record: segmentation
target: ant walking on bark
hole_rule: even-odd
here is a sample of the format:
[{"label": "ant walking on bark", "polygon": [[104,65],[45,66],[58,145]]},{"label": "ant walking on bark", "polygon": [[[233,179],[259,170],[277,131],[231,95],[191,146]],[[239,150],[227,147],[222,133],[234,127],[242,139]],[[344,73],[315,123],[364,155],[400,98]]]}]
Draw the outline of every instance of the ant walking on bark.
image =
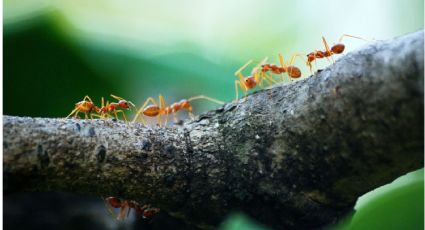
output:
[{"label": "ant walking on bark", "polygon": [[235,72],[235,76],[239,78],[238,80],[235,80],[235,100],[239,99],[238,98],[238,90],[240,87],[243,92],[246,97],[247,92],[252,89],[256,87],[258,85],[262,87],[262,84],[263,80],[267,81],[269,85],[271,85],[278,82],[273,80],[272,76],[267,75],[268,70],[263,69],[269,64],[265,64],[268,58],[266,57],[255,67],[253,69],[250,76],[245,77],[242,73],[243,70],[254,61],[251,60],[246,63]]},{"label": "ant walking on bark", "polygon": [[66,119],[73,115],[74,115],[74,118],[78,118],[79,117],[78,115],[80,112],[85,114],[85,119],[88,119],[89,115],[93,120],[93,116],[92,112],[96,112],[97,113],[101,110],[96,106],[95,106],[93,102],[89,96],[87,94],[83,99],[82,101],[76,103],[75,106],[74,110],[66,117]]},{"label": "ant walking on bark", "polygon": [[[188,111],[190,117],[193,119],[194,117],[193,112],[192,114],[193,108],[191,102],[195,100],[204,99],[219,104],[224,104],[224,102],[204,95],[200,95],[192,97],[188,99],[184,99],[179,102],[174,103],[167,107],[163,96],[159,94],[159,105],[154,98],[150,97],[146,100],[141,108],[137,111],[136,115],[133,120],[133,122],[137,121],[140,116],[143,123],[146,124],[145,120],[143,119],[143,115],[150,117],[157,117],[157,122],[160,127],[161,125],[161,116],[166,116],[165,124],[166,126],[168,119],[168,115],[173,113],[174,121],[177,122],[177,119],[175,115],[180,110],[184,109]],[[148,105],[149,101],[153,104]]]},{"label": "ant walking on bark", "polygon": [[349,37],[359,39],[366,41],[368,41],[366,39],[359,37],[346,34],[344,34],[338,39],[338,43],[334,45],[330,48],[325,38],[323,37],[322,36],[322,41],[325,47],[324,51],[317,50],[308,54],[307,55],[307,60],[306,65],[310,68],[310,72],[312,72],[312,65],[311,63],[317,59],[320,59],[326,57],[328,60],[332,55],[337,54],[341,54],[345,50],[345,46],[342,42],[343,38],[345,37]]},{"label": "ant walking on bark", "polygon": [[103,118],[112,117],[112,112],[117,120],[118,120],[118,113],[121,113],[123,118],[125,122],[128,122],[126,117],[124,111],[117,108],[132,110],[131,109],[130,105],[131,106],[135,108],[135,106],[133,103],[122,98],[111,94],[112,95],[110,96],[119,101],[117,102],[109,103],[109,101],[107,101],[105,105],[104,103],[104,99],[102,96],[102,105],[98,113],[100,114],[100,118]]},{"label": "ant walking on bark", "polygon": [[[298,57],[302,58],[303,57],[299,54],[294,54],[291,59],[291,60],[286,63],[284,61],[282,54],[279,54],[278,57],[279,57],[280,67],[274,64],[264,64],[263,63],[261,71],[266,72],[270,71],[275,74],[280,74],[287,73],[289,78],[290,79],[297,78],[301,77],[301,70],[297,67],[293,65],[293,61],[294,62],[296,57]],[[282,81],[284,80],[282,75]]]}]

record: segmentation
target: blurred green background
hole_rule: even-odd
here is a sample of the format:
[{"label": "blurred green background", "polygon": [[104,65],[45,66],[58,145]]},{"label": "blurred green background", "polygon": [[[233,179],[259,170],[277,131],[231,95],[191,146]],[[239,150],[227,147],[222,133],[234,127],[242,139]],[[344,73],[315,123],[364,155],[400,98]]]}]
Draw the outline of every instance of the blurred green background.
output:
[{"label": "blurred green background", "polygon": [[[307,53],[316,49],[322,49],[321,36],[325,36],[331,45],[344,33],[371,39],[387,39],[423,28],[423,0],[401,1],[397,0],[351,1],[332,0],[320,1],[253,1],[204,1],[186,0],[182,1],[82,0],[4,0],[4,114],[49,117],[65,117],[73,108],[74,104],[88,94],[98,104],[101,96],[108,97],[112,93],[132,101],[139,107],[148,96],[157,97],[161,92],[169,103],[198,94],[205,94],[226,101],[234,100],[234,72],[249,59],[260,60],[267,56],[271,62],[275,62],[279,51],[288,59],[294,52]],[[366,42],[356,39],[346,39],[347,52],[361,46]],[[205,102],[198,102],[195,108],[197,113],[215,106]],[[303,67],[303,76],[310,76],[301,59],[296,64]],[[320,60],[319,68],[329,65],[328,61]]]},{"label": "blurred green background", "polygon": [[[168,103],[199,94],[203,94],[227,101],[234,100],[234,71],[250,59],[260,60],[267,56],[271,62],[276,62],[277,53],[282,53],[287,59],[294,53],[307,53],[316,49],[322,49],[321,37],[325,36],[331,45],[344,33],[359,36],[368,39],[386,39],[423,29],[423,0],[402,1],[398,0],[352,0],[292,1],[282,0],[264,1],[256,0],[234,1],[214,0],[208,1],[185,0],[181,1],[89,0],[3,0],[3,26],[4,70],[3,75],[4,97],[4,114],[24,116],[65,117],[85,95],[90,95],[96,103],[100,103],[100,98],[115,94],[130,100],[139,106],[149,96],[164,95]],[[373,221],[391,223],[384,229],[401,229],[394,221],[414,223],[402,229],[423,229],[423,170],[414,173],[415,183],[394,182],[401,185],[386,192],[378,191],[383,197],[372,198],[362,203],[372,205],[349,218],[352,222],[370,224],[356,229],[379,229],[374,225],[361,218],[368,218]],[[229,229],[261,228],[244,217],[236,214],[222,228]],[[347,52],[365,45],[364,41],[346,38]],[[195,115],[215,106],[204,102],[196,102]],[[295,63],[302,68],[304,77],[311,75],[300,59]],[[330,64],[323,60],[318,62],[320,69]],[[415,219],[404,219],[395,214],[406,215]],[[387,212],[389,206],[394,208],[394,213]],[[347,222],[338,227],[348,229]]]}]

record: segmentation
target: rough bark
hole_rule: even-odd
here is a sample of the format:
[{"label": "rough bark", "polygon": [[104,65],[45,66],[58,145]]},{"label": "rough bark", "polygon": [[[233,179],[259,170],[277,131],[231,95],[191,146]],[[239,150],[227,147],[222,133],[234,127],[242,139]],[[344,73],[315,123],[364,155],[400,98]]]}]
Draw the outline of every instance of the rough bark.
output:
[{"label": "rough bark", "polygon": [[315,228],[331,223],[351,209],[359,196],[408,172],[423,167],[424,132],[423,101],[423,31],[391,40],[374,42],[342,57],[334,64],[312,76],[291,84],[279,84],[270,89],[257,91],[245,98],[201,115],[195,120],[182,125],[163,128],[103,120],[54,119],[4,116],[4,188],[6,192],[27,191],[67,191],[125,198],[151,204],[173,215],[204,228],[217,226],[230,211],[240,210],[267,225],[277,228]]}]

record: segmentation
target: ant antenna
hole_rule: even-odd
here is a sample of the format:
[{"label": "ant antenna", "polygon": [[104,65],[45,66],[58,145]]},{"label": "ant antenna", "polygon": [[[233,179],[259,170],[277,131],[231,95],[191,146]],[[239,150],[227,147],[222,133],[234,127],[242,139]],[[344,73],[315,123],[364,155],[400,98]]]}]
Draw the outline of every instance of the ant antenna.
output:
[{"label": "ant antenna", "polygon": [[254,61],[252,60],[250,60],[235,72],[235,76],[236,76],[244,69],[250,64]]},{"label": "ant antenna", "polygon": [[223,105],[225,102],[219,100],[203,95],[197,95],[199,96],[195,96],[188,99],[188,101],[191,101],[201,99],[205,99],[215,103]]}]

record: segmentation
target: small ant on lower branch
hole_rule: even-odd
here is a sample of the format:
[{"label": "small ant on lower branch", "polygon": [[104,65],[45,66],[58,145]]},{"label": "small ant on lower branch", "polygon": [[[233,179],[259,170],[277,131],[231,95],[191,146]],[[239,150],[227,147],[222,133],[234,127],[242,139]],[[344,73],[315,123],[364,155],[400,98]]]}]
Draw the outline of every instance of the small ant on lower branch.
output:
[{"label": "small ant on lower branch", "polygon": [[334,45],[330,48],[325,38],[323,36],[322,38],[322,42],[325,46],[325,50],[323,51],[317,50],[308,54],[307,55],[307,61],[306,63],[312,73],[312,67],[311,63],[317,59],[320,59],[325,57],[328,58],[335,54],[341,54],[345,50],[345,46],[342,42],[343,38],[345,37],[349,37],[359,39],[366,41],[368,41],[366,39],[359,37],[346,34],[344,34],[338,39],[338,43]]},{"label": "small ant on lower branch", "polygon": [[[154,208],[149,205],[145,205],[141,206],[135,201],[131,200],[122,200],[118,198],[114,197],[109,197],[104,199],[105,200],[105,204],[109,213],[118,220],[123,220],[127,217],[129,216],[131,209],[134,209],[136,213],[137,217],[150,218],[159,212],[161,210],[158,208]],[[112,209],[114,208],[118,208],[120,209],[119,214],[115,217],[115,215]]]},{"label": "small ant on lower branch", "polygon": [[[166,116],[165,124],[167,124],[169,114],[173,114],[174,120],[177,121],[175,114],[180,110],[185,109],[188,111],[189,115],[193,120],[194,116],[192,112],[193,108],[190,102],[196,100],[205,99],[218,104],[224,104],[224,102],[204,95],[200,95],[192,97],[188,99],[183,99],[179,102],[174,103],[167,107],[163,96],[159,94],[159,105],[154,98],[150,97],[146,100],[141,108],[137,111],[136,115],[133,120],[133,122],[137,121],[139,116],[144,124],[146,123],[142,116],[157,117],[157,121],[159,126],[161,126],[161,116]],[[148,105],[149,101],[153,104]]]}]

